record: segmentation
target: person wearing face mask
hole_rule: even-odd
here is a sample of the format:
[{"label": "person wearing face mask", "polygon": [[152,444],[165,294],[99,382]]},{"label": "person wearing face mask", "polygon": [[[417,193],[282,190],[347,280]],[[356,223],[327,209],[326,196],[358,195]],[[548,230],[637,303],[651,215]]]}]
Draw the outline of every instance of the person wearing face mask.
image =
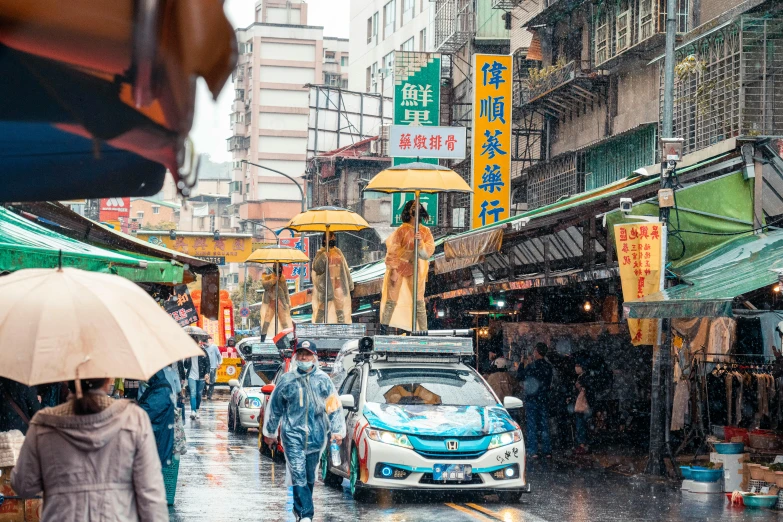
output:
[{"label": "person wearing face mask", "polygon": [[261,275],[261,281],[264,291],[262,302],[261,316],[263,321],[260,334],[261,342],[264,342],[273,318],[277,323],[277,329],[273,329],[273,335],[278,331],[287,329],[291,323],[290,309],[291,307],[287,281],[282,272],[282,264],[275,264],[270,273]]},{"label": "person wearing face mask", "polygon": [[266,409],[263,430],[264,442],[272,448],[276,447],[278,430],[281,426],[280,434],[293,487],[293,510],[298,522],[311,522],[314,515],[312,498],[315,482],[315,476],[321,455],[328,442],[328,436],[331,431],[331,439],[340,444],[345,436],[346,430],[341,402],[333,383],[325,373],[318,368],[316,345],[311,341],[306,340],[298,343],[292,362],[293,369],[283,375],[271,395],[269,405]]},{"label": "person wearing face mask", "polygon": [[[313,295],[312,302],[314,323],[333,323],[346,324],[351,322],[351,292],[354,286],[348,265],[342,252],[336,245],[334,233],[328,232],[328,238],[329,248],[327,257],[326,240],[327,233],[324,238],[324,246],[318,250],[313,262]],[[327,302],[328,310],[324,310],[324,292],[327,292]],[[327,264],[328,266],[328,280],[327,277]]]},{"label": "person wearing face mask", "polygon": [[[425,289],[429,267],[429,258],[433,255],[435,248],[434,239],[429,229],[422,224],[419,225],[419,231],[415,233],[415,216],[414,201],[410,200],[403,208],[402,217],[403,224],[386,240],[387,252],[385,260],[386,266],[381,303],[381,333],[385,335],[387,325],[410,331],[427,331],[426,306],[424,300]],[[414,252],[415,239],[419,239],[418,248],[418,274],[417,289],[413,290]],[[417,310],[416,325],[411,324],[412,307],[414,297],[417,301]],[[419,210],[420,223],[424,223],[430,216],[421,204]]]}]

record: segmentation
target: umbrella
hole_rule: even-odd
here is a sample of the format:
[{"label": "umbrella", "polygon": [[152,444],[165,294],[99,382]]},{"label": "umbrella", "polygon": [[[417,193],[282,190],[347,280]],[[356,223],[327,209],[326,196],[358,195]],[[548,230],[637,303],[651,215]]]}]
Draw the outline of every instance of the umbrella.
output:
[{"label": "umbrella", "polygon": [[208,333],[202,329],[196,326],[187,326],[183,329],[185,333],[190,336],[209,337]]},{"label": "umbrella", "polygon": [[[443,166],[419,162],[411,162],[390,167],[378,173],[363,190],[388,193],[401,192],[413,192],[415,196],[415,219],[414,230],[418,235],[419,225],[420,192],[435,193],[441,192],[450,193],[457,193],[474,192],[471,188],[457,172]],[[414,242],[414,260],[413,283],[414,293],[418,287],[418,238]],[[414,296],[412,310],[412,329],[416,328],[417,300]]]},{"label": "umbrella", "polygon": [[[325,232],[323,233],[342,231],[357,231],[370,227],[363,217],[350,210],[332,206],[325,206],[311,209],[301,213],[291,219],[286,228],[299,232]],[[327,323],[328,311],[328,296],[329,262],[326,262],[326,282],[324,294],[324,323]],[[327,261],[329,253],[329,243],[327,239],[326,244]]]},{"label": "umbrella", "polygon": [[138,286],[119,276],[84,271],[72,268],[58,269],[31,269],[21,270],[0,278],[0,318],[0,345],[7,348],[0,352],[0,375],[31,386],[39,384],[81,379],[118,377],[145,380],[170,363],[193,356],[203,355],[202,351],[153,299]]},{"label": "umbrella", "polygon": [[[301,250],[294,248],[278,245],[269,245],[256,250],[251,254],[245,262],[248,263],[274,263],[277,270],[277,264],[282,264],[304,262],[308,262],[309,258]],[[279,276],[276,282],[275,294],[275,315],[277,316],[279,309],[279,300],[277,297],[279,280]],[[277,326],[278,322],[276,318],[275,323],[275,334],[277,334]]]}]

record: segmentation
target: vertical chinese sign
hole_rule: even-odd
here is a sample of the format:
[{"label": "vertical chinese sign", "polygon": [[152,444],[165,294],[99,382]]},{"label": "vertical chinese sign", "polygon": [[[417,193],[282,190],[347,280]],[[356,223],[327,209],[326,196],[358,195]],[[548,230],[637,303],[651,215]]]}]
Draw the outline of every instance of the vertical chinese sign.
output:
[{"label": "vertical chinese sign", "polygon": [[[661,222],[614,225],[614,230],[619,268],[624,301],[637,300],[662,289],[662,263],[661,250],[664,232]],[[658,319],[637,319],[627,318],[633,345],[653,345],[657,343]]]},{"label": "vertical chinese sign", "polygon": [[[309,278],[309,263],[298,263],[294,264],[286,264],[283,268],[283,275],[288,281],[299,280],[300,275],[305,279]],[[300,235],[292,238],[282,238],[278,239],[279,245],[299,249],[309,256],[309,242],[304,240]]]},{"label": "vertical chinese sign", "polygon": [[[437,53],[394,51],[394,110],[393,125],[428,126],[440,126],[440,96],[441,56]],[[411,140],[411,157],[393,157],[393,166],[416,161],[415,144]],[[392,207],[397,209],[405,195],[401,193],[393,193],[392,198]],[[427,212],[431,215],[438,215],[438,195],[435,193],[434,204]],[[438,164],[438,158],[421,158],[420,162]]]},{"label": "vertical chinese sign", "polygon": [[472,187],[474,191],[472,198],[471,212],[472,228],[476,228],[494,223],[510,216],[511,194],[511,158],[510,151],[512,114],[512,56],[492,55],[475,54],[474,58],[473,75],[474,95],[472,145]]}]

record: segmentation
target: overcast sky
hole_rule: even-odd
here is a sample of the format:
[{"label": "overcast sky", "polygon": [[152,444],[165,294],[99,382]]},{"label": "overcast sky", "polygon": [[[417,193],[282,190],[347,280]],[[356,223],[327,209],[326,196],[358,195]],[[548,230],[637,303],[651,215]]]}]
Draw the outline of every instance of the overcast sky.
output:
[{"label": "overcast sky", "polygon": [[[198,152],[210,154],[213,161],[230,161],[231,155],[226,149],[226,138],[230,137],[229,119],[231,103],[233,99],[233,88],[230,77],[216,103],[214,102],[203,80],[199,80],[194,125],[191,134]],[[324,26],[324,35],[347,38],[349,34],[349,0],[308,0],[308,25]],[[225,0],[225,12],[234,27],[246,27],[253,23],[255,0]]]}]

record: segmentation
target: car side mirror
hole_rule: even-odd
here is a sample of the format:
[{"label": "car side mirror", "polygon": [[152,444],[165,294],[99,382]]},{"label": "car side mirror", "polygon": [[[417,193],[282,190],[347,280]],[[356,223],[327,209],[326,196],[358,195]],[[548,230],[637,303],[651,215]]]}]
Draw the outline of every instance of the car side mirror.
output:
[{"label": "car side mirror", "polygon": [[269,395],[273,392],[275,388],[275,384],[265,384],[261,389],[261,393],[265,395]]},{"label": "car side mirror", "polygon": [[340,395],[340,399],[343,409],[351,411],[354,411],[356,408],[355,400],[353,396],[349,394],[344,395]]},{"label": "car side mirror", "polygon": [[233,389],[234,388],[239,387],[239,381],[236,379],[230,379],[228,382],[229,386]]},{"label": "car side mirror", "polygon": [[522,400],[516,397],[510,396],[506,396],[503,401],[503,405],[505,409],[509,410],[523,408],[524,404]]}]

